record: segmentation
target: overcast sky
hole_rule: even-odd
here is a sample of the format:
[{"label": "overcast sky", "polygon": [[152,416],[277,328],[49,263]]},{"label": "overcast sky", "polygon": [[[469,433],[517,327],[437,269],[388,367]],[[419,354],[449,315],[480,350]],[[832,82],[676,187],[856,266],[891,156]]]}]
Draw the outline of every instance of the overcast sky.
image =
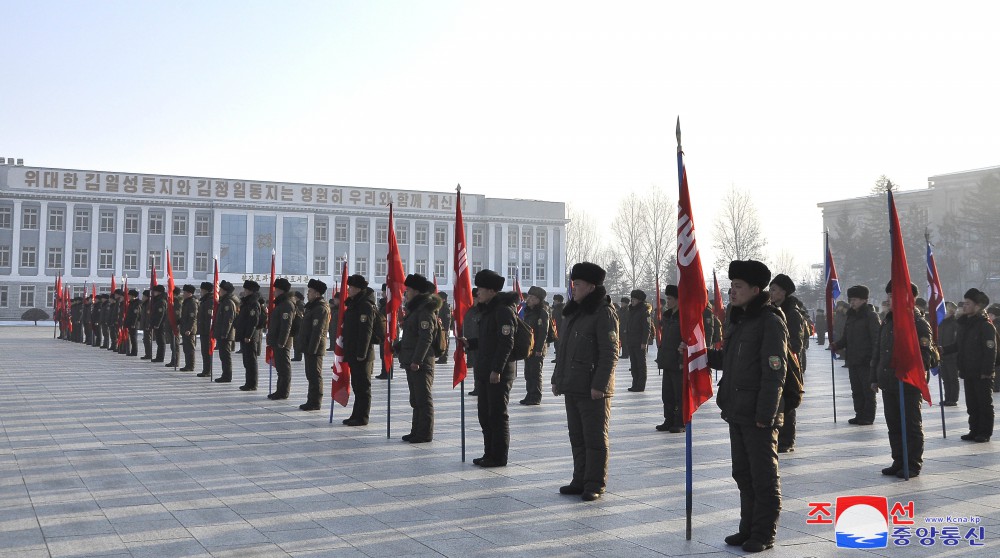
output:
[{"label": "overcast sky", "polygon": [[707,271],[712,264],[711,235],[718,201],[731,185],[754,192],[772,252],[787,248],[803,265],[822,262],[819,202],[866,194],[879,175],[886,174],[905,189],[926,188],[927,176],[1000,164],[999,4],[986,2],[788,2],[554,2],[282,1],[60,2],[4,0],[1,4],[0,154],[41,166],[447,191],[460,182],[467,193],[573,202],[608,223],[621,196],[658,186],[677,198],[675,119],[681,117],[698,237]]}]

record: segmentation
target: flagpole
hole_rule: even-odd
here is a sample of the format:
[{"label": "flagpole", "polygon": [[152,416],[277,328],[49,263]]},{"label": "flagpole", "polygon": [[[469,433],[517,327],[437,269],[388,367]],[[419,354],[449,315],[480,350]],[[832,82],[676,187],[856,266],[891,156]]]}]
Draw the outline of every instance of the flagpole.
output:
[{"label": "flagpole", "polygon": [[[824,231],[826,250],[824,257],[826,270],[826,292],[827,302],[826,306],[828,323],[832,323],[832,313],[834,308],[833,299],[833,295],[831,287],[832,259],[832,253],[829,247],[829,231]],[[831,349],[830,352],[831,357],[830,361],[831,367],[831,392],[832,400],[833,420],[836,425],[837,421],[836,394],[835,367],[836,351]],[[829,333],[832,340],[832,329]]]},{"label": "flagpole", "polygon": [[464,387],[464,378],[460,383],[460,389],[461,427],[461,460],[464,464],[466,460],[466,439],[465,432],[466,434],[465,417],[465,401],[466,393]]},{"label": "flagpole", "polygon": [[[934,342],[940,345],[939,330],[938,332],[940,315],[938,314],[939,304],[943,304],[943,293],[937,273],[936,264],[929,239],[929,232],[925,227],[925,240],[927,248],[927,268],[928,280],[930,289],[935,296],[928,296],[928,302],[929,310],[934,314],[929,321],[931,326]],[[943,403],[945,400],[943,393],[943,380],[940,362],[935,374],[938,378],[939,388],[939,402]],[[943,439],[947,438],[944,404],[940,404],[940,409],[942,424],[942,429]]]}]

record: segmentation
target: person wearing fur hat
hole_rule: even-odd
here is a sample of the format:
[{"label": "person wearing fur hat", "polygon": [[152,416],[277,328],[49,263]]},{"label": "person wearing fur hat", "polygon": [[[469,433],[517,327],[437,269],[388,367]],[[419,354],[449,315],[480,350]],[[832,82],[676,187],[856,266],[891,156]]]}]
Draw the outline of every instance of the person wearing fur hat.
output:
[{"label": "person wearing fur hat", "polygon": [[397,342],[396,352],[401,369],[405,370],[409,392],[409,402],[412,409],[411,432],[402,437],[403,441],[415,444],[433,441],[434,425],[434,410],[432,392],[436,359],[432,346],[434,338],[440,328],[437,315],[442,300],[434,294],[435,285],[420,274],[411,274],[405,278],[404,302],[406,310],[401,337]]},{"label": "person wearing fur hat", "polygon": [[143,342],[144,356],[139,359],[144,360],[152,360],[152,333],[149,327],[149,323],[151,298],[151,294],[149,289],[142,290],[142,298],[140,304],[139,313],[140,319],[139,324],[139,328],[143,333]]},{"label": "person wearing fur hat", "polygon": [[[785,274],[779,274],[772,279],[769,288],[769,294],[771,303],[782,310],[785,319],[789,349],[794,358],[788,366],[803,378],[806,365],[806,352],[810,329],[807,311],[804,305],[794,294],[796,287],[793,281]],[[778,443],[778,453],[785,453],[794,451],[796,428],[796,408],[785,408],[783,422],[779,430]],[[784,386],[786,392],[791,386]]]},{"label": "person wearing fur hat", "polygon": [[565,297],[561,294],[556,294],[552,296],[553,302],[550,309],[553,320],[554,326],[553,353],[553,358],[550,362],[554,364],[556,361],[556,356],[558,352],[559,342],[559,333],[562,329],[563,325],[563,315],[562,313],[565,306]]},{"label": "person wearing fur hat", "polygon": [[585,502],[599,499],[606,490],[609,462],[609,423],[619,349],[619,327],[618,318],[603,285],[606,273],[599,265],[582,261],[571,268],[570,278],[573,288],[573,300],[567,304],[563,312],[565,318],[563,336],[551,382],[553,396],[564,395],[567,417],[568,432],[573,456],[573,472],[571,482],[558,490],[561,494],[580,495]]},{"label": "person wearing fur hat", "polygon": [[[476,351],[474,347],[478,347],[479,329],[479,325],[481,318],[481,306],[476,302],[478,299],[478,287],[473,287],[472,294],[473,303],[467,310],[463,320],[463,325],[459,340],[465,345],[465,349],[467,366],[474,369],[476,362]],[[475,385],[475,375],[473,375],[473,389],[467,394],[477,398],[479,393]]]},{"label": "person wearing fur hat", "polygon": [[[178,364],[182,341],[179,329],[177,335],[174,335],[173,326],[170,321],[169,317],[169,313],[173,311],[173,324],[180,324],[181,310],[183,301],[181,287],[175,286],[173,290],[173,308],[168,308],[168,316],[164,330],[164,337],[170,347],[170,361],[165,364],[165,367],[174,367]],[[168,301],[168,307],[170,302]]]},{"label": "person wearing fur hat", "polygon": [[655,337],[655,331],[652,319],[653,308],[646,300],[647,296],[644,291],[636,289],[631,291],[627,314],[622,320],[625,342],[628,347],[624,350],[630,360],[630,369],[632,377],[632,385],[627,389],[631,392],[644,392],[647,379],[647,349]]},{"label": "person wearing fur hat", "polygon": [[963,303],[963,314],[958,319],[958,333],[956,342],[943,348],[942,354],[950,354],[957,353],[959,375],[964,382],[969,428],[969,432],[961,437],[962,440],[983,443],[990,441],[994,427],[994,409],[992,397],[992,386],[995,374],[994,370],[997,354],[997,330],[987,315],[985,310],[989,305],[989,297],[980,290],[972,288],[965,293]]},{"label": "person wearing fur hat", "polygon": [[301,291],[293,291],[291,294],[291,299],[294,306],[294,314],[292,327],[293,345],[293,356],[291,359],[292,363],[302,361],[302,347],[298,340],[297,334],[302,322],[302,318],[304,314],[305,300],[304,296]]},{"label": "person wearing fur hat", "polygon": [[[307,302],[305,306],[301,326],[297,336],[302,347],[304,360],[304,370],[308,383],[307,402],[299,407],[306,411],[320,410],[323,396],[322,374],[323,362],[326,349],[326,341],[330,320],[331,308],[324,298],[328,287],[322,280],[310,279],[307,285]],[[287,394],[274,393],[272,399],[280,399],[287,398]]]},{"label": "person wearing fur hat", "polygon": [[846,290],[850,307],[848,311],[843,333],[839,340],[830,344],[831,350],[838,351],[846,351],[845,359],[848,367],[855,417],[848,420],[850,424],[865,426],[873,424],[877,407],[877,398],[870,385],[872,359],[879,340],[879,333],[881,322],[875,308],[869,302],[869,288],[863,285],[855,285]]},{"label": "person wearing fur hat", "polygon": [[224,280],[219,283],[220,295],[217,311],[213,321],[213,335],[219,355],[222,371],[221,377],[215,379],[216,382],[228,383],[232,381],[232,355],[236,338],[235,326],[239,305],[239,301],[234,294],[235,287],[229,282]]},{"label": "person wearing fur hat", "polygon": [[677,285],[666,285],[664,292],[665,302],[660,324],[661,341],[657,351],[656,361],[662,372],[661,394],[664,410],[664,422],[656,426],[656,430],[677,433],[683,432],[685,427],[682,416],[682,395],[683,369],[682,354],[679,349],[682,343],[678,302],[679,291]]},{"label": "person wearing fur hat", "polygon": [[783,390],[788,362],[788,333],[781,310],[771,304],[769,294],[765,290],[770,283],[771,273],[765,264],[752,260],[730,262],[728,273],[730,281],[730,315],[723,348],[708,350],[709,367],[723,370],[716,398],[723,419],[728,423],[732,454],[732,474],[740,493],[740,520],[738,532],[725,538],[726,545],[739,546],[746,552],[759,552],[773,547],[781,505],[781,498],[778,452],[778,430],[783,422],[784,404]]},{"label": "person wearing fur hat", "polygon": [[127,356],[138,356],[138,329],[140,321],[140,314],[141,302],[137,290],[133,289],[129,291],[129,300],[125,316],[124,326],[126,330],[125,348],[124,353]]},{"label": "person wearing fur hat", "polygon": [[181,339],[184,361],[184,367],[179,370],[188,372],[194,370],[195,352],[195,342],[198,331],[198,319],[199,305],[198,300],[195,296],[195,286],[190,284],[184,284],[183,290],[180,315],[178,321],[178,329]]},{"label": "person wearing fur hat", "polygon": [[[900,382],[895,373],[895,367],[892,363],[893,345],[893,314],[898,310],[892,306],[890,295],[890,310],[886,315],[880,328],[879,341],[873,356],[871,386],[876,392],[881,389],[886,423],[893,463],[881,471],[883,475],[905,478],[907,470],[910,477],[919,476],[923,462],[924,436],[922,428],[921,403],[922,396],[919,389],[905,382]],[[914,317],[924,370],[930,369],[932,343],[931,329],[922,312],[914,306]],[[902,398],[905,409],[907,448],[907,468],[904,470],[903,451],[903,424],[900,410]],[[916,298],[918,292],[916,285],[911,284],[912,297]],[[885,287],[886,294],[891,294],[891,280]],[[903,393],[900,395],[900,383],[903,383]]]},{"label": "person wearing fur hat", "polygon": [[492,270],[484,269],[477,273],[474,280],[477,290],[476,301],[479,309],[478,336],[474,343],[467,338],[460,339],[475,351],[474,373],[479,423],[482,429],[484,442],[484,455],[473,460],[474,464],[483,467],[501,467],[507,465],[509,452],[509,396],[516,373],[515,364],[508,359],[513,348],[517,323],[515,314],[517,302],[516,294],[509,292],[500,292],[506,279]]},{"label": "person wearing fur hat", "polygon": [[347,281],[347,298],[344,302],[343,335],[343,355],[351,370],[350,378],[354,399],[354,403],[351,415],[342,422],[348,426],[363,426],[369,424],[372,394],[372,382],[375,347],[371,344],[375,333],[374,326],[376,322],[377,303],[374,290],[368,286],[368,282],[361,274],[350,275]]},{"label": "person wearing fur hat", "polygon": [[152,286],[151,290],[149,326],[151,333],[153,342],[155,342],[156,348],[155,357],[150,361],[154,363],[160,363],[164,362],[166,343],[166,332],[170,327],[167,315],[168,310],[168,306],[165,293],[166,289],[163,284]]},{"label": "person wearing fur hat", "polygon": [[534,337],[534,344],[531,354],[525,359],[524,370],[526,389],[526,397],[520,401],[520,405],[539,405],[542,397],[542,368],[546,351],[546,343],[551,326],[551,315],[548,303],[545,300],[547,292],[539,286],[532,286],[528,291],[524,316],[524,321],[532,328]]},{"label": "person wearing fur hat", "polygon": [[260,286],[256,281],[246,280],[243,286],[243,290],[238,313],[235,323],[235,335],[240,344],[243,364],[245,369],[245,383],[238,388],[242,391],[256,391],[258,381],[258,362],[261,351],[261,326],[263,322],[263,312],[259,299]]},{"label": "person wearing fur hat", "polygon": [[619,320],[620,327],[619,346],[620,353],[619,358],[624,361],[630,361],[629,349],[630,345],[628,341],[628,333],[626,330],[626,325],[628,322],[629,312],[631,309],[630,302],[631,298],[622,296],[618,304],[614,304]]},{"label": "person wearing fur hat", "polygon": [[[960,387],[957,353],[942,354],[939,366],[939,372],[943,389],[943,398],[939,405],[946,406],[957,406]],[[962,308],[951,301],[945,301],[946,315],[938,325],[937,337],[936,341],[939,346],[946,347],[956,342],[958,334],[958,323],[957,318],[961,316]]]},{"label": "person wearing fur hat", "polygon": [[267,322],[266,343],[272,352],[272,361],[277,377],[276,387],[273,393],[268,394],[268,398],[273,400],[275,394],[280,394],[287,398],[290,390],[291,376],[291,365],[290,350],[293,343],[292,335],[293,323],[295,316],[295,308],[290,296],[291,284],[286,278],[276,278],[273,284],[275,298],[273,310]]},{"label": "person wearing fur hat", "polygon": [[196,327],[199,335],[202,370],[196,376],[212,378],[212,371],[213,349],[212,345],[213,323],[213,316],[215,312],[215,288],[212,282],[204,281],[200,285],[200,298],[198,308],[197,323]]}]

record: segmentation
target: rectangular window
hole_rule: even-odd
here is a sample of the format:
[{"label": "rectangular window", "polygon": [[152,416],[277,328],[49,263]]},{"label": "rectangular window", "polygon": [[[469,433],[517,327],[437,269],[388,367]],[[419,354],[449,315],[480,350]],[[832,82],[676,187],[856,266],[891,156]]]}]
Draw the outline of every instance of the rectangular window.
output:
[{"label": "rectangular window", "polygon": [[22,224],[21,228],[25,230],[38,230],[38,216],[39,210],[36,208],[26,208],[28,207],[22,209]]},{"label": "rectangular window", "polygon": [[[8,293],[8,286],[0,286],[0,307],[5,308],[9,306]],[[54,287],[50,287],[48,288],[54,291]],[[50,304],[47,306],[51,307],[52,305]]]},{"label": "rectangular window", "polygon": [[150,251],[148,255],[148,263],[147,272],[151,272],[154,267],[157,271],[158,277],[164,277],[164,270],[162,263],[162,253],[157,251]]},{"label": "rectangular window", "polygon": [[86,209],[76,209],[74,217],[74,232],[90,232],[90,210]]},{"label": "rectangular window", "polygon": [[211,218],[208,214],[197,214],[195,218],[195,235],[199,237],[206,237],[210,236]]},{"label": "rectangular window", "polygon": [[434,266],[434,276],[439,277],[443,279],[447,278],[445,270],[445,265],[446,265],[445,261],[441,260],[436,260]]},{"label": "rectangular window", "polygon": [[11,267],[11,253],[10,246],[2,245],[4,246],[0,246],[0,268],[4,268]]},{"label": "rectangular window", "polygon": [[484,263],[481,261],[473,261],[472,264],[471,270],[470,270],[473,276],[480,271],[484,270]]},{"label": "rectangular window", "polygon": [[376,259],[375,276],[377,278],[384,278],[388,275],[387,262],[387,258],[381,257]]},{"label": "rectangular window", "polygon": [[208,252],[196,252],[194,262],[194,272],[208,272]]},{"label": "rectangular window", "polygon": [[252,268],[253,273],[260,274],[269,273],[272,254],[277,247],[275,243],[277,234],[277,217],[269,215],[256,215],[253,219],[252,253],[253,257]]},{"label": "rectangular window", "polygon": [[326,242],[328,239],[328,224],[327,220],[323,219],[316,219],[314,222],[314,240],[320,242]]},{"label": "rectangular window", "polygon": [[388,223],[378,223],[376,226],[376,242],[380,244],[388,244]]},{"label": "rectangular window", "polygon": [[540,264],[536,266],[535,275],[535,281],[543,284],[546,280],[546,271],[544,265]]},{"label": "rectangular window", "polygon": [[136,250],[125,250],[123,254],[123,271],[138,271],[138,255]]},{"label": "rectangular window", "polygon": [[186,272],[186,253],[181,251],[171,252],[170,255],[171,261],[172,271],[177,272]]},{"label": "rectangular window", "polygon": [[149,215],[148,234],[155,235],[163,235],[164,219],[164,215],[161,213],[150,213]]},{"label": "rectangular window", "polygon": [[124,234],[139,234],[139,225],[140,213],[137,211],[125,211]]},{"label": "rectangular window", "polygon": [[36,259],[36,247],[22,247],[21,254],[21,263],[20,267],[24,267],[29,268],[36,267],[37,264]]},{"label": "rectangular window", "polygon": [[521,247],[525,250],[530,250],[533,245],[533,233],[531,228],[525,227],[522,231],[522,242]]},{"label": "rectangular window", "polygon": [[20,307],[25,308],[30,308],[34,307],[35,299],[35,286],[24,286],[23,284],[20,288]]},{"label": "rectangular window", "polygon": [[368,267],[367,269],[368,262],[367,258],[362,257],[358,257],[356,260],[355,273],[367,277],[368,275]]},{"label": "rectangular window", "polygon": [[415,230],[415,242],[417,246],[423,246],[427,245],[428,241],[428,226],[425,224],[417,224]]},{"label": "rectangular window", "polygon": [[397,244],[408,244],[408,235],[409,229],[406,224],[396,224],[396,232]]},{"label": "rectangular window", "polygon": [[186,214],[172,214],[172,236],[187,236],[187,231],[188,220]]},{"label": "rectangular window", "polygon": [[519,265],[515,262],[508,263],[507,278],[507,283],[512,286],[514,279],[518,276],[519,270]]},{"label": "rectangular window", "polygon": [[314,266],[313,275],[327,275],[327,256],[316,256],[314,259]]},{"label": "rectangular window", "polygon": [[447,228],[442,225],[436,225],[435,230],[435,246],[445,246],[447,243]]},{"label": "rectangular window", "polygon": [[337,221],[339,222],[335,222],[335,242],[348,242],[348,222],[341,222]]},{"label": "rectangular window", "polygon": [[52,284],[46,287],[46,307],[50,308],[54,308],[54,302],[55,288]]},{"label": "rectangular window", "polygon": [[369,223],[366,221],[356,221],[356,236],[355,243],[365,243],[369,242]]},{"label": "rectangular window", "polygon": [[542,251],[547,250],[547,236],[544,230],[539,230],[536,239],[536,250]]},{"label": "rectangular window", "polygon": [[49,209],[47,229],[50,231],[64,231],[64,209]]},{"label": "rectangular window", "polygon": [[227,273],[246,273],[247,215],[222,214],[219,262],[220,272]]},{"label": "rectangular window", "polygon": [[88,249],[84,248],[75,248],[73,255],[73,269],[89,269],[89,264]]},{"label": "rectangular window", "polygon": [[479,228],[473,228],[472,233],[472,247],[478,248],[482,248],[484,245],[484,233],[483,229]]},{"label": "rectangular window", "polygon": [[85,286],[73,286],[71,289],[71,294],[73,298],[85,296],[87,294]]},{"label": "rectangular window", "polygon": [[508,230],[508,248],[512,249],[516,249],[518,246],[518,231],[516,226],[511,226]]},{"label": "rectangular window", "polygon": [[522,263],[521,270],[521,275],[520,280],[523,282],[527,281],[530,282],[531,278],[532,266],[530,262]]},{"label": "rectangular window", "polygon": [[99,270],[114,270],[114,253],[113,249],[101,249],[99,255]]},{"label": "rectangular window", "polygon": [[304,275],[308,273],[307,247],[308,225],[307,217],[283,217],[283,236],[282,249],[280,254],[282,265],[283,273],[288,274]]},{"label": "rectangular window", "polygon": [[116,212],[112,210],[102,210],[100,214],[100,232],[105,233],[114,233],[115,231]]},{"label": "rectangular window", "polygon": [[414,273],[422,275],[426,277],[427,275],[427,259],[416,259],[415,264]]},{"label": "rectangular window", "polygon": [[8,207],[0,207],[0,229],[12,229],[12,208]]},{"label": "rectangular window", "polygon": [[47,253],[47,269],[59,270],[63,268],[63,249],[59,247],[49,247]]}]

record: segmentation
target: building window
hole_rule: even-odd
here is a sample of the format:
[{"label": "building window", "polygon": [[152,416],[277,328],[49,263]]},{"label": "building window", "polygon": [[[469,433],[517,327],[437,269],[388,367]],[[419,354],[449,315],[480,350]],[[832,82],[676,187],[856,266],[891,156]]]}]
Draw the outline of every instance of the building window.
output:
[{"label": "building window", "polygon": [[471,272],[473,276],[484,269],[484,263],[481,261],[473,261],[472,263]]},{"label": "building window", "polygon": [[101,249],[99,253],[99,263],[98,270],[114,270],[114,253],[113,249]]},{"label": "building window", "polygon": [[148,234],[157,235],[163,235],[164,215],[160,213],[150,213],[149,216]]},{"label": "building window", "polygon": [[136,250],[125,250],[123,254],[123,271],[138,271],[138,255]]},{"label": "building window", "polygon": [[283,217],[283,236],[281,256],[283,273],[287,274],[304,275],[308,273],[307,245],[308,231],[308,220],[304,217]]},{"label": "building window", "polygon": [[247,215],[222,214],[219,261],[220,272],[229,273],[243,273],[247,272],[246,261],[247,235]]},{"label": "building window", "polygon": [[47,230],[51,231],[64,231],[64,209],[49,209]]},{"label": "building window", "polygon": [[86,209],[76,209],[74,217],[74,232],[90,232],[90,211]]},{"label": "building window", "polygon": [[[8,286],[0,286],[0,307],[5,308],[9,306],[8,293]],[[49,288],[54,290],[54,287],[49,287]],[[49,304],[48,306],[50,307],[53,305]]]},{"label": "building window", "polygon": [[100,232],[105,233],[115,233],[115,225],[116,215],[114,210],[102,210],[100,214]]},{"label": "building window", "polygon": [[73,255],[73,269],[89,269],[89,264],[88,249],[84,248],[75,248]]},{"label": "building window", "polygon": [[54,306],[55,288],[52,284],[46,287],[46,307],[51,308],[55,307]]},{"label": "building window", "polygon": [[533,233],[531,228],[525,227],[522,231],[522,242],[521,247],[526,250],[530,250],[533,245]]},{"label": "building window", "polygon": [[356,258],[355,273],[367,277],[368,275],[368,267],[367,269],[368,262],[367,258],[361,257]]},{"label": "building window", "polygon": [[535,281],[543,284],[546,280],[546,271],[544,265],[540,264],[536,266],[535,275]]},{"label": "building window", "polygon": [[150,267],[146,270],[150,273],[153,268],[157,269],[160,276],[162,277],[164,272],[163,263],[163,259],[162,252],[156,251],[149,251],[149,263]]},{"label": "building window", "polygon": [[172,271],[179,272],[186,272],[186,253],[181,251],[171,252],[170,255],[171,261]]},{"label": "building window", "polygon": [[396,232],[397,244],[408,244],[408,234],[409,230],[406,224],[396,224]]},{"label": "building window", "polygon": [[542,251],[547,250],[547,236],[543,230],[539,230],[536,239],[536,250]]},{"label": "building window", "polygon": [[348,222],[341,222],[337,221],[339,222],[335,222],[335,242],[348,242]]},{"label": "building window", "polygon": [[32,267],[36,267],[36,247],[22,247],[21,254],[21,263],[20,267],[30,268]]},{"label": "building window", "polygon": [[35,286],[24,286],[23,284],[20,288],[20,307],[25,308],[33,308],[35,300]]},{"label": "building window", "polygon": [[139,234],[139,223],[140,213],[137,211],[125,211],[124,234]]},{"label": "building window", "polygon": [[47,254],[47,269],[59,270],[63,268],[63,249],[59,247],[49,247]]},{"label": "building window", "polygon": [[375,270],[375,277],[385,277],[388,275],[387,260],[386,258],[381,257],[376,259]]},{"label": "building window", "polygon": [[357,221],[356,224],[356,236],[355,243],[365,243],[369,242],[369,223],[366,221]]},{"label": "building window", "polygon": [[416,259],[415,264],[414,273],[422,275],[426,277],[427,275],[427,259]]},{"label": "building window", "polygon": [[187,215],[183,214],[173,214],[172,219],[172,236],[187,236],[187,223],[188,225]]},{"label": "building window", "polygon": [[472,247],[478,248],[482,248],[484,245],[484,233],[483,229],[479,228],[473,228],[472,233]]},{"label": "building window", "polygon": [[508,263],[507,278],[507,282],[509,285],[513,285],[513,280],[518,276],[519,270],[519,265],[515,262]]},{"label": "building window", "polygon": [[22,229],[27,230],[38,230],[38,214],[39,210],[36,208],[22,208]]},{"label": "building window", "polygon": [[327,266],[327,256],[315,256],[314,261],[314,266],[313,275],[327,275],[328,271]]},{"label": "building window", "polygon": [[328,222],[324,219],[316,219],[314,223],[314,241],[325,242],[328,240]]},{"label": "building window", "polygon": [[415,230],[415,242],[417,246],[423,246],[427,245],[428,241],[428,226],[425,224],[417,224]]},{"label": "building window", "polygon": [[518,231],[516,226],[511,226],[508,230],[508,248],[512,249],[516,249],[518,246]]},{"label": "building window", "polygon": [[523,262],[521,268],[521,274],[520,279],[522,282],[526,281],[531,282],[531,275],[532,267],[531,262]]},{"label": "building window", "polygon": [[0,248],[0,268],[11,267],[11,253],[10,246],[2,245]]},{"label": "building window", "polygon": [[208,252],[196,252],[194,262],[194,272],[208,272]]},{"label": "building window", "polygon": [[378,223],[376,226],[376,242],[380,244],[388,244],[388,223]]},{"label": "building window", "polygon": [[445,265],[445,261],[441,260],[436,260],[434,266],[434,276],[437,277],[446,278]]},{"label": "building window", "polygon": [[71,295],[73,298],[82,297],[87,294],[85,286],[73,286],[71,289]]},{"label": "building window", "polygon": [[8,207],[0,207],[0,229],[12,229],[12,208]]},{"label": "building window", "polygon": [[209,215],[203,214],[198,214],[195,219],[195,235],[199,237],[206,237],[210,236],[211,219]]}]

